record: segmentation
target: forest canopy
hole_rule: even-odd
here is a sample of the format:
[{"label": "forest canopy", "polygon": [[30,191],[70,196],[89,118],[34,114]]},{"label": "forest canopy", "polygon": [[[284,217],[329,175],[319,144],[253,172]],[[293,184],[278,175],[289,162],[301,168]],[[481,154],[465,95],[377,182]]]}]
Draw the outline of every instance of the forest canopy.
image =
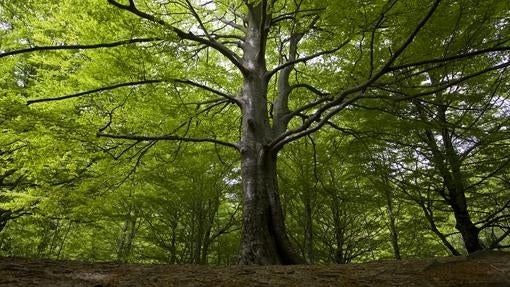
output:
[{"label": "forest canopy", "polygon": [[0,255],[98,261],[224,264],[350,263],[382,259],[466,254],[486,249],[510,250],[510,1],[436,0],[317,1],[313,0],[86,0],[0,1]]}]

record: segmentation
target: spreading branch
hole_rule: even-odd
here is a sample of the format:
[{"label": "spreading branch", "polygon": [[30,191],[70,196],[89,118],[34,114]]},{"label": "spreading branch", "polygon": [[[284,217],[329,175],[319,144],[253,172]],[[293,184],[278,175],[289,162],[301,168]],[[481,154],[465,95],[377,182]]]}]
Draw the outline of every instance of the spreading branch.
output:
[{"label": "spreading branch", "polygon": [[175,79],[174,82],[190,85],[210,92],[215,94],[228,100],[238,105],[239,106],[241,106],[241,102],[233,96],[212,88],[203,84],[194,81],[183,79]]},{"label": "spreading branch", "polygon": [[[328,108],[328,113],[321,118],[322,113],[318,114],[318,113],[311,115],[308,119],[304,121],[302,125],[296,129],[290,130],[283,134],[279,137],[272,141],[269,146],[272,150],[276,151],[280,149],[286,144],[293,141],[311,134],[317,131],[330,122],[330,119],[339,112],[351,104],[355,102],[359,99],[363,97],[363,93],[359,93],[359,94],[337,105],[333,109]],[[350,91],[344,95],[348,95],[354,93]]]},{"label": "spreading branch", "polygon": [[144,12],[138,9],[135,4],[134,1],[130,1],[128,5],[121,4],[114,0],[108,0],[108,2],[118,8],[129,12],[141,18],[162,26],[174,32],[180,39],[187,40],[201,44],[211,48],[217,51],[224,56],[243,73],[247,72],[246,68],[243,66],[241,57],[234,52],[230,49],[221,43],[217,41],[212,38],[204,38],[194,34],[191,32],[186,32],[168,23],[163,20],[152,15]]},{"label": "spreading branch", "polygon": [[56,101],[79,97],[92,94],[97,93],[108,91],[124,87],[129,87],[142,85],[153,84],[164,82],[164,80],[145,80],[141,81],[122,83],[113,85],[99,88],[82,92],[77,93],[63,96],[46,98],[37,99],[29,100],[27,101],[27,105],[32,105],[30,104],[38,103]]},{"label": "spreading branch", "polygon": [[328,92],[323,92],[321,91],[317,88],[309,84],[304,83],[301,83],[293,85],[290,87],[291,91],[299,88],[303,88],[306,89],[320,97],[328,96],[331,94]]},{"label": "spreading branch", "polygon": [[[412,99],[434,94],[441,91],[453,86],[458,85],[469,80],[490,72],[503,69],[510,67],[510,60],[509,62],[505,62],[498,65],[492,66],[486,68],[470,74],[464,76],[454,80],[443,83],[437,86],[430,90],[419,93],[400,96],[384,97],[386,98],[399,101]],[[374,98],[381,98],[381,96],[374,96]]]},{"label": "spreading branch", "polygon": [[[483,220],[475,223],[477,225],[483,224],[482,225],[479,229],[483,229],[492,224],[500,219],[497,215],[507,210],[510,206],[510,200],[508,200],[505,204],[495,210]],[[510,216],[510,215],[504,215],[502,216],[506,217]]]},{"label": "spreading branch", "polygon": [[432,5],[427,14],[421,20],[414,29],[409,35],[402,45],[398,48],[386,63],[383,67],[377,74],[372,77],[377,79],[389,71],[389,69],[392,65],[400,56],[411,44],[422,29],[425,25],[430,19],[437,9],[439,5],[442,0],[435,0]]},{"label": "spreading branch", "polygon": [[185,0],[185,1],[187,4],[189,10],[198,23],[202,31],[204,31],[205,34],[208,40],[213,42],[215,41],[205,26],[204,23],[199,15],[195,9],[192,4],[189,0]]},{"label": "spreading branch", "polygon": [[[421,30],[430,19],[440,4],[441,0],[435,0],[425,16],[421,19],[413,30],[401,45],[386,62],[382,68],[369,79],[359,85],[343,91],[333,98],[329,97],[323,98],[311,105],[306,105],[310,108],[329,100],[329,102],[320,108],[303,123],[300,127],[286,132],[271,142],[270,146],[272,150],[278,150],[288,143],[315,132],[324,126],[331,118],[350,104],[364,97],[364,91],[384,75],[389,72],[391,66],[410,45]],[[346,100],[348,95],[357,94],[356,96],[353,96]]]},{"label": "spreading branch", "polygon": [[133,39],[125,40],[107,43],[87,44],[65,45],[43,46],[35,46],[28,48],[16,50],[9,51],[0,53],[0,58],[8,57],[9,56],[40,51],[70,50],[82,50],[91,49],[108,48],[139,43],[144,43],[157,41],[161,41],[164,39],[156,38],[137,38]]},{"label": "spreading branch", "polygon": [[347,40],[337,47],[333,49],[329,50],[322,51],[308,56],[296,59],[292,61],[289,61],[277,67],[272,70],[267,72],[265,77],[268,80],[275,74],[279,71],[287,67],[292,66],[299,63],[303,63],[324,55],[335,53],[350,42],[350,40]]},{"label": "spreading branch", "polygon": [[212,143],[232,148],[239,150],[239,148],[237,144],[225,141],[212,138],[199,138],[183,137],[175,135],[147,136],[149,135],[121,135],[98,132],[96,136],[101,137],[116,139],[121,139],[139,141],[180,141],[185,142],[204,143]]},{"label": "spreading branch", "polygon": [[427,65],[434,64],[438,64],[475,57],[480,55],[484,55],[489,53],[498,52],[510,51],[510,46],[497,46],[494,47],[473,51],[466,53],[459,54],[438,58],[426,60],[410,63],[389,67],[387,71],[395,71],[400,70]]},{"label": "spreading branch", "polygon": [[221,91],[215,89],[206,85],[195,82],[190,80],[184,79],[155,79],[151,80],[146,80],[130,82],[116,84],[95,89],[90,90],[68,95],[56,97],[43,98],[30,100],[27,101],[27,105],[38,103],[56,101],[64,100],[102,92],[113,90],[124,87],[130,87],[144,85],[164,83],[171,83],[171,82],[184,84],[196,87],[202,89],[220,96],[234,103],[240,105],[240,102],[233,96],[227,94]]}]

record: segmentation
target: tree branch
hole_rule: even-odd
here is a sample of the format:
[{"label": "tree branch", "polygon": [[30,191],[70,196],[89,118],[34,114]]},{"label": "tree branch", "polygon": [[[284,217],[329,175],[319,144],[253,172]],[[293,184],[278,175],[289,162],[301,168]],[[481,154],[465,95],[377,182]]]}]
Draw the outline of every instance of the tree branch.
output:
[{"label": "tree branch", "polygon": [[145,80],[141,81],[122,83],[113,85],[99,88],[64,96],[56,97],[45,98],[29,100],[27,101],[27,105],[32,105],[30,104],[38,103],[54,101],[58,101],[82,96],[116,89],[123,87],[134,86],[159,83],[166,81],[164,80]]},{"label": "tree branch", "polygon": [[[297,128],[293,130],[290,130],[280,136],[271,142],[270,145],[271,150],[275,151],[280,149],[286,144],[293,141],[313,133],[320,129],[325,125],[329,123],[332,117],[352,103],[363,97],[362,93],[354,97],[337,105],[333,109],[328,108],[329,112],[321,120],[321,115],[323,115],[323,112],[315,113],[306,120],[305,121],[302,126]],[[345,95],[351,94],[353,92],[350,92]],[[315,122],[316,124],[312,126]]]},{"label": "tree branch", "polygon": [[138,135],[120,135],[98,132],[97,135],[99,137],[103,137],[115,139],[122,139],[140,141],[159,141],[163,140],[168,141],[178,141],[199,143],[204,142],[212,143],[232,148],[239,150],[239,148],[237,144],[232,143],[216,139],[210,138],[194,138],[184,137],[173,135],[152,136]]},{"label": "tree branch", "polygon": [[391,66],[409,46],[413,41],[417,35],[429,20],[437,9],[439,5],[442,0],[435,0],[431,7],[428,11],[426,15],[420,21],[411,33],[404,42],[394,53],[379,72],[372,77],[373,81],[377,80],[379,78],[386,73],[390,71]]},{"label": "tree branch", "polygon": [[[476,182],[466,187],[466,190],[474,189],[473,188],[482,184],[489,179],[493,177],[499,173],[507,167],[510,163],[510,158],[505,161],[499,166],[491,172],[483,176]],[[510,200],[508,204],[507,202],[507,206],[510,202]]]},{"label": "tree branch", "polygon": [[213,39],[208,31],[205,26],[202,20],[197,12],[190,1],[189,0],[185,0],[190,11],[198,23],[200,27],[204,32],[206,36],[209,41],[214,42],[215,40]]},{"label": "tree branch", "polygon": [[318,15],[316,14],[325,10],[324,8],[305,9],[301,10],[298,9],[292,12],[279,15],[271,19],[271,25],[274,25],[282,21],[288,20],[292,20],[295,21],[296,19],[296,15],[301,14],[305,14],[305,16],[309,16]]},{"label": "tree branch", "polygon": [[489,48],[470,52],[462,54],[460,54],[439,58],[427,60],[395,66],[388,68],[388,71],[393,71],[400,70],[413,67],[421,66],[430,64],[434,64],[441,63],[469,58],[489,53],[494,52],[501,52],[510,50],[510,46],[496,47]]},{"label": "tree branch", "polygon": [[138,43],[142,43],[158,41],[164,40],[160,38],[139,38],[135,39],[124,40],[113,42],[108,43],[86,44],[66,45],[44,46],[36,46],[28,48],[16,50],[9,51],[0,53],[0,58],[8,57],[9,56],[40,51],[63,50],[81,50],[90,49],[107,48]]},{"label": "tree branch", "polygon": [[241,106],[241,102],[233,96],[212,88],[203,84],[198,83],[190,80],[182,79],[175,79],[174,82],[185,84],[197,87],[213,93],[218,95],[238,105],[239,106]]},{"label": "tree branch", "polygon": [[199,36],[195,35],[191,32],[186,32],[168,23],[163,20],[144,12],[140,10],[135,6],[134,1],[130,1],[130,5],[124,5],[119,3],[114,0],[106,0],[111,4],[115,6],[120,9],[125,10],[144,19],[163,26],[176,33],[178,37],[184,40],[188,40],[202,44],[206,46],[214,49],[223,55],[243,73],[247,72],[246,68],[242,64],[242,59],[235,53],[224,45],[220,43],[213,39],[206,39]]},{"label": "tree branch", "polygon": [[[431,90],[424,92],[411,95],[407,95],[395,97],[386,97],[386,98],[399,101],[422,97],[433,94],[446,89],[452,86],[462,83],[471,79],[489,72],[510,67],[510,60],[509,62],[505,62],[495,66],[488,67],[482,70],[473,73],[445,83]],[[378,97],[381,98],[383,97]]]},{"label": "tree branch", "polygon": [[[369,79],[359,85],[343,91],[332,99],[329,97],[325,97],[313,103],[306,105],[309,109],[329,100],[329,102],[320,108],[304,122],[302,126],[286,132],[272,141],[270,144],[271,149],[276,150],[281,149],[285,144],[310,134],[318,130],[323,126],[336,114],[342,110],[348,105],[364,97],[364,90],[388,72],[391,66],[409,46],[420,31],[430,19],[440,4],[441,0],[435,0],[425,16],[421,19],[403,43],[387,61],[383,67]],[[356,93],[360,93],[346,101],[344,101],[347,96]],[[321,120],[321,118],[326,111],[327,113]],[[312,127],[315,122],[316,124]]]},{"label": "tree branch", "polygon": [[267,81],[268,80],[275,74],[280,70],[281,70],[287,67],[292,66],[298,63],[306,62],[315,58],[319,57],[323,55],[335,53],[336,52],[342,48],[350,42],[350,40],[347,40],[337,47],[333,49],[329,50],[322,51],[308,56],[296,59],[292,61],[289,61],[277,67],[272,70],[267,72],[265,76]]},{"label": "tree branch", "polygon": [[332,95],[328,92],[323,92],[321,91],[317,88],[309,84],[304,83],[301,83],[293,85],[290,87],[291,91],[295,89],[302,88],[306,89],[320,97],[322,97]]},{"label": "tree branch", "polygon": [[478,225],[483,223],[482,227],[479,228],[482,229],[486,226],[498,220],[495,220],[496,215],[503,212],[509,208],[510,206],[510,200],[507,200],[507,201],[504,205],[497,209],[492,212],[491,213],[490,215],[486,216],[484,220],[476,222],[475,224]]},{"label": "tree branch", "polygon": [[205,85],[190,80],[184,79],[171,79],[167,80],[163,79],[154,79],[152,80],[146,80],[131,82],[121,83],[99,88],[77,93],[58,97],[43,98],[39,99],[28,100],[27,105],[38,103],[63,100],[107,91],[125,87],[153,84],[164,83],[170,83],[172,82],[190,85],[213,93],[222,97],[240,106],[240,102],[235,97]]},{"label": "tree branch", "polygon": [[218,19],[218,20],[228,26],[238,30],[245,33],[246,31],[246,30],[243,26],[238,24],[233,21],[231,21],[221,18]]}]

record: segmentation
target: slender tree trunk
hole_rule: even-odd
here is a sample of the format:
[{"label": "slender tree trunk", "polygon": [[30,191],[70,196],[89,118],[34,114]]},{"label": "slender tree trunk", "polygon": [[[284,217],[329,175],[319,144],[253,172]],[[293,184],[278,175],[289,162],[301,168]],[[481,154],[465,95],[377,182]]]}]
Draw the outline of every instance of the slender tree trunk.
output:
[{"label": "slender tree trunk", "polygon": [[[483,249],[479,237],[479,230],[474,224],[468,211],[466,196],[465,184],[461,170],[461,162],[458,154],[454,146],[448,121],[446,115],[447,105],[439,105],[437,109],[437,120],[440,125],[440,135],[442,139],[442,148],[440,148],[433,131],[428,127],[425,131],[426,142],[432,153],[432,160],[435,167],[443,179],[443,181],[446,191],[442,191],[441,195],[452,209],[456,220],[456,229],[460,232],[464,242],[465,247],[468,253],[472,253]],[[422,119],[427,120],[423,106],[420,102],[414,102]]]},{"label": "slender tree trunk", "polygon": [[439,230],[435,222],[433,215],[432,210],[426,206],[424,202],[418,202],[418,203],[422,209],[426,218],[430,225],[432,231],[436,234],[443,244],[450,252],[452,255],[457,256],[461,255],[455,248],[448,240],[446,236]]},{"label": "slender tree trunk", "polygon": [[214,238],[211,238],[211,233],[215,218],[219,208],[219,198],[214,198],[216,199],[211,199],[207,201],[206,210],[207,217],[206,218],[205,229],[203,237],[201,257],[200,260],[200,264],[207,264],[208,262],[209,249]]},{"label": "slender tree trunk", "polygon": [[71,231],[73,223],[69,221],[67,225],[67,228],[65,232],[62,237],[61,241],[58,247],[58,250],[56,255],[56,259],[59,260],[61,256],[62,252],[63,249],[70,231]]},{"label": "slender tree trunk", "polygon": [[305,246],[305,252],[308,263],[313,264],[314,262],[313,238],[313,225],[312,210],[312,206],[310,190],[307,184],[304,191],[304,217],[305,215],[304,224]]},{"label": "slender tree trunk", "polygon": [[136,236],[137,231],[137,227],[138,217],[134,213],[130,212],[128,217],[124,223],[122,228],[118,245],[117,257],[117,261],[122,262],[126,262],[128,258],[132,251],[134,240]]},{"label": "slender tree trunk", "polygon": [[345,264],[346,262],[344,246],[344,226],[342,222],[342,216],[340,208],[341,202],[336,195],[332,193],[331,208],[333,217],[334,231],[336,247],[334,254],[334,258],[336,263],[341,264]]},{"label": "slender tree trunk", "polygon": [[177,222],[175,221],[176,222],[172,222],[171,236],[170,243],[170,249],[169,247],[170,255],[170,263],[173,264],[177,263],[177,236],[176,232],[177,226]]},{"label": "slender tree trunk", "polygon": [[474,224],[468,211],[467,205],[465,184],[462,172],[461,171],[461,162],[458,153],[454,147],[451,132],[447,122],[446,113],[447,106],[441,104],[438,108],[438,116],[442,124],[441,134],[445,151],[445,158],[444,162],[450,166],[450,172],[443,175],[449,194],[449,203],[453,210],[456,221],[456,228],[460,231],[468,253],[472,253],[483,249],[479,237],[479,230]]},{"label": "slender tree trunk", "polygon": [[466,201],[465,196],[462,191],[461,193],[454,195],[454,199],[451,200],[451,206],[453,210],[456,221],[456,229],[460,232],[464,242],[467,252],[471,254],[472,253],[483,249],[479,239],[479,230],[474,224],[471,219],[470,215],[467,209]]},{"label": "slender tree trunk", "polygon": [[392,197],[392,193],[389,189],[389,185],[386,185],[384,193],[386,198],[388,210],[389,224],[391,242],[394,253],[394,256],[396,260],[400,260],[401,258],[400,249],[399,245],[398,230],[396,224],[396,219],[394,211],[393,201]]},{"label": "slender tree trunk", "polygon": [[201,260],[202,247],[204,232],[204,209],[202,201],[198,201],[194,203],[195,208],[193,213],[195,230],[192,238],[193,242],[192,255],[192,263],[196,264],[200,264]]}]

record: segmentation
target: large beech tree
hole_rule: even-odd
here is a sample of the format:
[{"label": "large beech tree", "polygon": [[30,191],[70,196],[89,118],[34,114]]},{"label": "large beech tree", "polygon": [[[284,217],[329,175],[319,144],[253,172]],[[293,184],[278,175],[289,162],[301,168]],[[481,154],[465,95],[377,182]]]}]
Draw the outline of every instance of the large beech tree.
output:
[{"label": "large beech tree", "polygon": [[[153,0],[36,1],[0,3],[0,27],[3,38],[0,43],[0,60],[11,65],[8,97],[25,98],[32,109],[76,109],[76,116],[96,116],[97,136],[103,138],[105,146],[122,139],[147,149],[161,141],[207,143],[231,148],[239,153],[241,164],[243,219],[240,264],[294,264],[302,261],[293,250],[287,235],[278,191],[277,170],[278,153],[288,144],[328,126],[340,128],[337,115],[361,99],[407,100],[427,96],[494,71],[506,72],[508,66],[509,4],[505,1],[489,0],[481,8],[476,1],[465,0],[455,1],[428,0],[424,1],[363,1],[247,0],[241,1]],[[474,67],[405,93],[392,92],[404,81],[425,79],[428,72],[461,62],[478,63]],[[463,32],[476,27],[476,37]],[[442,44],[427,46],[429,38]],[[103,119],[103,125],[97,125],[97,117]]]}]

